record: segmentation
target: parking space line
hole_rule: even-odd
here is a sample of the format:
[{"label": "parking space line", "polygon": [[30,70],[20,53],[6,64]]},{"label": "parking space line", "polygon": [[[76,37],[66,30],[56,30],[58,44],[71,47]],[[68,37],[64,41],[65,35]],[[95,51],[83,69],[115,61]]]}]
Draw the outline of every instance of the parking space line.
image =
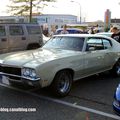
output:
[{"label": "parking space line", "polygon": [[0,83],[0,86],[2,86],[13,90],[28,94],[29,95],[35,96],[35,97],[46,100],[60,104],[70,107],[81,110],[96,114],[106,117],[112,118],[118,120],[120,120],[120,117],[116,115],[107,113],[97,110],[85,107],[77,105],[78,104],[74,104],[67,102],[61,100],[55,99],[48,97],[40,95],[27,91],[25,91],[21,89],[10,86],[3,84]]}]

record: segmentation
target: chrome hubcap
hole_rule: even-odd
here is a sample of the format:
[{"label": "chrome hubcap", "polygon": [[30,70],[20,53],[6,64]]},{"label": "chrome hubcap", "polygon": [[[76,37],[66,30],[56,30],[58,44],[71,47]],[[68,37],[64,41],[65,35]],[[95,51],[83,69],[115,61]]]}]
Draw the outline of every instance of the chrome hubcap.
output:
[{"label": "chrome hubcap", "polygon": [[59,88],[60,92],[64,93],[65,92],[69,89],[70,82],[69,81],[69,77],[64,75],[60,77],[62,78],[61,79],[59,83]]}]

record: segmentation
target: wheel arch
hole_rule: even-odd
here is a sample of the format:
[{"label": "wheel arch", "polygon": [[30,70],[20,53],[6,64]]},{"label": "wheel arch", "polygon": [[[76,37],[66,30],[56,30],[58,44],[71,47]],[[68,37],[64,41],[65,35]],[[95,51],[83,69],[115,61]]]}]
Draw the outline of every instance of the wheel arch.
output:
[{"label": "wheel arch", "polygon": [[113,68],[117,63],[119,60],[120,62],[120,57],[118,59],[117,57],[115,64],[114,62]]},{"label": "wheel arch", "polygon": [[66,68],[62,69],[56,72],[54,77],[55,79],[55,77],[59,72],[66,71],[70,72],[72,76],[72,80],[74,77],[74,70],[70,68]]},{"label": "wheel arch", "polygon": [[[120,76],[120,69],[119,71],[120,67],[120,58],[116,59],[116,61],[111,70],[110,71],[111,74],[116,77]],[[119,67],[118,68],[118,66],[119,66]]]}]

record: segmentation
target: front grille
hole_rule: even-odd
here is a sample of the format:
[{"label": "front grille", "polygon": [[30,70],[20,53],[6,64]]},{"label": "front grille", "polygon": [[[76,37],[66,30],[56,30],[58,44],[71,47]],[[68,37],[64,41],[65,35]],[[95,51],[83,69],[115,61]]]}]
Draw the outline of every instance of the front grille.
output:
[{"label": "front grille", "polygon": [[19,77],[9,76],[10,79],[19,81],[20,80],[22,79]]},{"label": "front grille", "polygon": [[9,74],[17,75],[21,76],[21,68],[10,67],[6,66],[0,66],[0,72],[1,72]]}]

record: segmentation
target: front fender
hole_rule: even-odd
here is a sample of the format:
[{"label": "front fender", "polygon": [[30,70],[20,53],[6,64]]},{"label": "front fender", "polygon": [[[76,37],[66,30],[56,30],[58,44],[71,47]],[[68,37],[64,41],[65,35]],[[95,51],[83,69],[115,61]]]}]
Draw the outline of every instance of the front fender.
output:
[{"label": "front fender", "polygon": [[50,63],[45,63],[45,64],[38,67],[37,68],[37,73],[41,79],[42,83],[41,81],[42,85],[42,87],[49,86],[52,82],[53,81],[56,74],[58,72],[65,69],[70,69],[74,71],[70,66],[69,63],[65,65],[61,63],[57,62],[59,63],[55,63],[53,64],[49,62]]}]

